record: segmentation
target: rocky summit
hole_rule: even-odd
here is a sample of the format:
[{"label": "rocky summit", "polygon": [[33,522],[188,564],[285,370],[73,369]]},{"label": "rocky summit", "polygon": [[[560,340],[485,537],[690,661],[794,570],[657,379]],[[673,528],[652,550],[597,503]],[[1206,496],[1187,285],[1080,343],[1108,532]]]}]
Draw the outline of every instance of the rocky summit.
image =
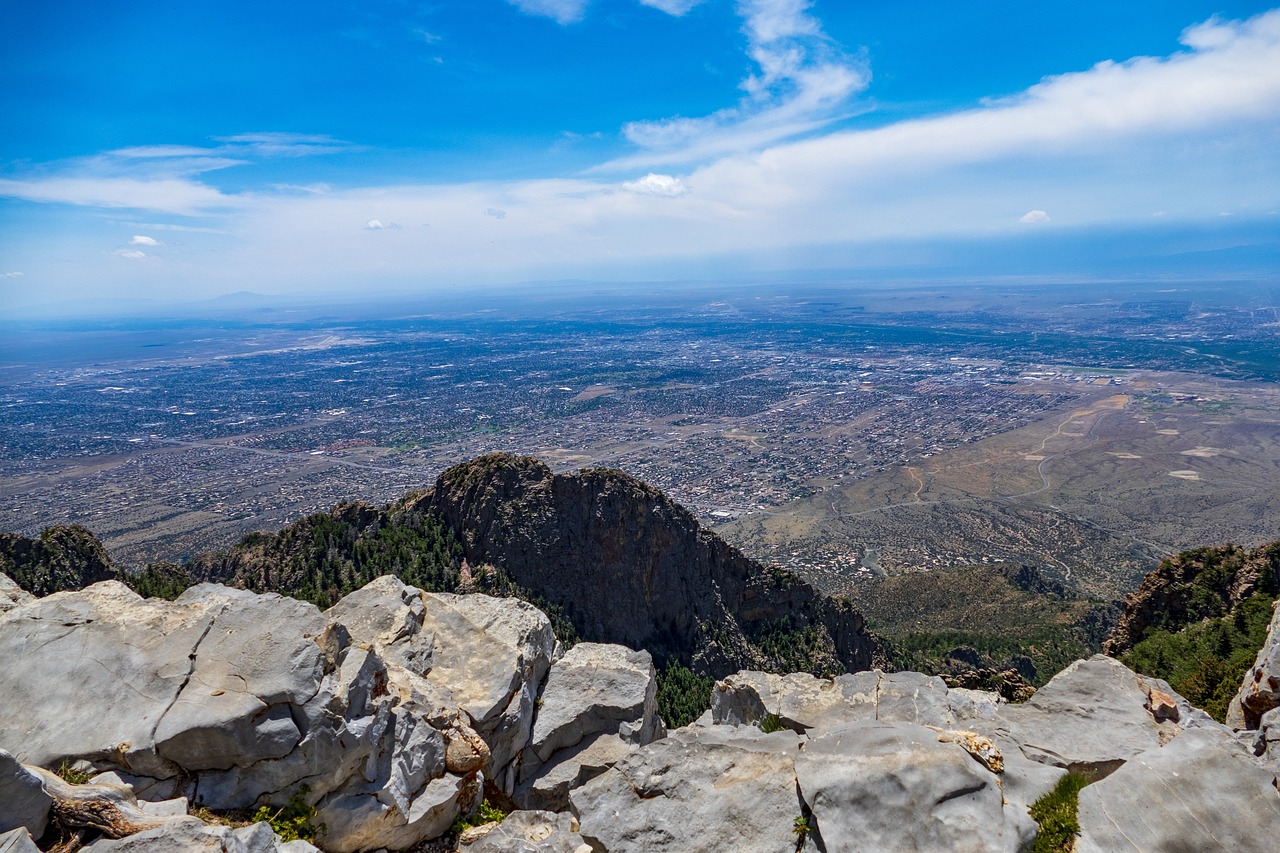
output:
[{"label": "rocky summit", "polygon": [[1022,705],[914,672],[861,671],[832,677],[740,670],[716,682],[708,711],[692,725],[668,731],[655,711],[655,666],[646,650],[587,642],[563,649],[543,611],[517,599],[426,592],[382,576],[326,610],[285,597],[201,583],[171,601],[144,599],[115,580],[36,598],[0,576],[0,850],[177,851],[310,851],[440,850],[507,851],[1023,851],[1037,838],[1033,808],[1070,773],[1086,774],[1078,799],[1077,851],[1272,851],[1280,830],[1280,689],[1275,662],[1280,620],[1238,694],[1236,727],[1221,726],[1171,689],[1100,654],[1069,666]]}]

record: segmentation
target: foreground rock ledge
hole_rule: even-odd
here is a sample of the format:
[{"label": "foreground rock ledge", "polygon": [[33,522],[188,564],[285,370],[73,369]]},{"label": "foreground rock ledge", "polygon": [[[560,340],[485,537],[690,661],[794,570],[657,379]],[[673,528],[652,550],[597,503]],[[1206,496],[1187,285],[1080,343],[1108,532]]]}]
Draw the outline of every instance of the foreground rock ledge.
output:
[{"label": "foreground rock ledge", "polygon": [[[202,584],[173,602],[142,599],[117,582],[31,600],[1,583],[0,654],[0,837],[19,850],[70,811],[57,803],[88,799],[87,825],[101,812],[122,820],[86,849],[97,851],[202,850],[305,853],[307,842],[281,842],[264,823],[235,830],[187,817],[187,803],[225,809],[282,803],[304,790],[326,827],[316,844],[334,852],[408,849],[441,836],[488,793],[525,807],[496,828],[471,834],[469,849],[587,852],[837,849],[1025,851],[1036,831],[1026,808],[1070,769],[1090,771],[1097,780],[1081,794],[1079,850],[1272,850],[1280,831],[1275,709],[1264,712],[1255,731],[1235,733],[1193,708],[1162,681],[1141,677],[1104,655],[1074,663],[1021,706],[916,673],[861,672],[832,679],[743,671],[717,682],[710,711],[696,724],[666,733],[654,709],[655,675],[648,653],[610,645],[583,643],[561,658],[545,615],[521,601],[426,594],[387,576],[324,611],[290,599]],[[94,785],[70,786],[46,771],[67,761],[100,772]],[[1270,678],[1264,654],[1252,685]]]}]

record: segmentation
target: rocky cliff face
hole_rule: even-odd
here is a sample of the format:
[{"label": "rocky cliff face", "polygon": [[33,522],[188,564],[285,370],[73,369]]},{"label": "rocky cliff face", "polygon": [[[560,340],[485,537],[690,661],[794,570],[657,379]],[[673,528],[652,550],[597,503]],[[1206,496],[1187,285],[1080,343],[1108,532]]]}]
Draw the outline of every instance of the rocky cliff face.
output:
[{"label": "rocky cliff face", "polygon": [[826,598],[792,573],[759,565],[699,525],[691,514],[657,490],[619,471],[597,469],[559,476],[533,458],[493,454],[451,468],[413,505],[443,522],[461,542],[470,565],[494,564],[524,588],[560,607],[585,639],[649,649],[659,657],[676,659],[704,673],[721,676],[745,667],[839,672],[867,669],[881,657],[880,642],[866,631],[861,614],[847,601]]},{"label": "rocky cliff face", "polygon": [[1102,647],[1105,654],[1118,655],[1131,649],[1151,629],[1177,630],[1206,618],[1227,615],[1237,606],[1255,594],[1261,593],[1273,596],[1280,592],[1280,542],[1273,542],[1250,551],[1235,545],[1194,549],[1167,558],[1144,578],[1139,588],[1125,598],[1123,616]]}]

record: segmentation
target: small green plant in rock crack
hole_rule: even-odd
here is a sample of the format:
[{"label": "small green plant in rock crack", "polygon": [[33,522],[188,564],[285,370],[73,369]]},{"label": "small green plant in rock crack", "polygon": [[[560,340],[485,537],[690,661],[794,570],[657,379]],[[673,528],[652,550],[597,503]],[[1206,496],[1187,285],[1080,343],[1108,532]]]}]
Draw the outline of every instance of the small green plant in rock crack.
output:
[{"label": "small green plant in rock crack", "polygon": [[78,785],[88,784],[95,774],[91,771],[82,770],[75,767],[72,762],[64,760],[56,771],[56,774],[69,784]]},{"label": "small green plant in rock crack", "polygon": [[474,815],[467,817],[458,816],[451,828],[451,832],[455,835],[459,835],[465,830],[491,822],[501,822],[508,814],[495,806],[486,799],[481,804]]},{"label": "small green plant in rock crack", "polygon": [[304,840],[311,841],[319,834],[323,834],[326,828],[323,823],[317,824],[313,822],[318,812],[315,806],[306,803],[305,798],[309,790],[304,784],[284,806],[262,806],[253,815],[253,822],[267,822],[276,833],[284,841]]},{"label": "small green plant in rock crack", "polygon": [[760,720],[759,725],[760,730],[764,733],[771,733],[781,731],[785,728],[777,713],[768,713]]}]

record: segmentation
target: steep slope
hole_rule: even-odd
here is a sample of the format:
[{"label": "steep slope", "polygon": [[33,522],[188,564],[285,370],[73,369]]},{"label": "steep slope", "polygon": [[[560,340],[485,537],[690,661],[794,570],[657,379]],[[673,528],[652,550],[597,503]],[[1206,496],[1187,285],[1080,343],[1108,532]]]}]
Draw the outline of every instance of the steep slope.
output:
[{"label": "steep slope", "polygon": [[11,533],[0,533],[0,572],[9,576],[21,587],[34,595],[41,596],[64,590],[80,589],[93,583],[114,578],[116,574],[106,550],[90,531],[79,525],[48,527],[34,539]]},{"label": "steep slope", "polygon": [[1266,637],[1274,599],[1280,591],[1280,541],[1249,551],[1234,545],[1196,549],[1166,559],[1145,578],[1140,588],[1125,599],[1125,614],[1103,648],[1139,672],[1165,679],[1178,691],[1220,721],[1227,719],[1228,707]]},{"label": "steep slope", "polygon": [[655,489],[621,472],[595,468],[558,476],[537,459],[494,453],[454,467],[442,474],[435,487],[410,505],[440,520],[459,540],[471,565],[493,564],[523,588],[560,607],[584,639],[650,649],[659,659],[676,660],[706,674],[721,676],[742,668],[793,669],[820,672],[856,671],[868,668],[884,656],[880,641],[865,630],[863,617],[847,600],[826,598],[792,573],[759,565],[699,525],[693,515]]},{"label": "steep slope", "polygon": [[1118,655],[1129,651],[1152,630],[1176,631],[1209,618],[1227,616],[1238,606],[1256,594],[1274,596],[1280,592],[1280,540],[1248,551],[1234,544],[1190,550],[1167,558],[1145,577],[1138,589],[1125,597],[1124,612],[1117,626],[1103,645],[1104,654]]}]

